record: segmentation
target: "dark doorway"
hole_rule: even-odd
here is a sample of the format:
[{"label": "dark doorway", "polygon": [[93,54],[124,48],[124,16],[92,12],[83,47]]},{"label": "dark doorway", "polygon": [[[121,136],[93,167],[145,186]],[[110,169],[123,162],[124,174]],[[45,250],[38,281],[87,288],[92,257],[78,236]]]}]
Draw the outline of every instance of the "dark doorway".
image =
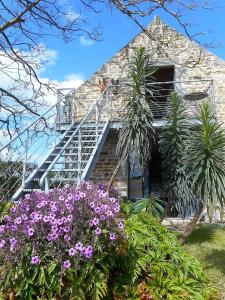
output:
[{"label": "dark doorway", "polygon": [[174,88],[174,83],[173,85],[174,77],[174,66],[166,66],[164,67],[157,67],[152,79],[153,83],[153,94],[148,96],[153,114],[155,119],[160,119],[164,117],[166,113],[167,108],[167,104],[168,98]]},{"label": "dark doorway", "polygon": [[151,158],[147,163],[144,172],[141,168],[139,159],[137,158],[133,162],[129,162],[128,169],[128,198],[133,200],[138,199],[145,197],[154,196],[159,197],[161,196],[162,180],[162,169],[161,165],[162,159],[161,154],[159,151],[158,144],[155,144],[153,150]]}]

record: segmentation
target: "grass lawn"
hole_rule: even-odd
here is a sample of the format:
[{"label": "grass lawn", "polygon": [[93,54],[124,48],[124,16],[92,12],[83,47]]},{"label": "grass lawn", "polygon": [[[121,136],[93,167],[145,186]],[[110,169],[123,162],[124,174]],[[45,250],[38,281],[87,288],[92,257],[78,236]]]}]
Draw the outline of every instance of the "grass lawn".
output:
[{"label": "grass lawn", "polygon": [[225,224],[219,224],[213,225],[205,224],[203,225],[198,225],[187,242],[184,247],[188,252],[199,260],[202,264],[204,268],[205,272],[211,280],[218,288],[221,292],[223,300],[225,300]]}]

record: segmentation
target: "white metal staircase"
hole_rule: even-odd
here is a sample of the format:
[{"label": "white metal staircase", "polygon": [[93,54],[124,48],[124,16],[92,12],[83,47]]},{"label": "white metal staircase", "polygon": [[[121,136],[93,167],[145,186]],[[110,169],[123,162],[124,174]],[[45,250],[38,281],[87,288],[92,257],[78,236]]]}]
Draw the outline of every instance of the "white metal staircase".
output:
[{"label": "white metal staircase", "polygon": [[[80,181],[89,179],[105,140],[109,129],[109,113],[108,92],[106,88],[99,99],[96,101],[89,111],[80,122],[75,123],[72,108],[74,104],[72,96],[73,90],[63,97],[61,93],[60,101],[32,123],[4,146],[0,150],[0,161],[4,162],[5,166],[0,170],[1,174],[5,179],[0,187],[0,197],[4,200],[16,200],[21,197],[24,193],[40,190],[48,191],[53,188],[62,186],[68,183],[74,185],[79,184]],[[65,105],[66,101],[70,101],[70,105]],[[59,128],[64,122],[64,129]],[[69,107],[72,109],[65,111],[64,109]],[[12,182],[9,187],[8,182]]]}]

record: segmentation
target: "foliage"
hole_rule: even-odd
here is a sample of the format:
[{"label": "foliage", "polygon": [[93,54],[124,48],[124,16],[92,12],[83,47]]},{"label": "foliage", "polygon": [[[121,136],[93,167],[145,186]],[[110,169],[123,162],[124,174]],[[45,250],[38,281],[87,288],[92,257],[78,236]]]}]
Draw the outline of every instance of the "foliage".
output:
[{"label": "foliage", "polygon": [[149,197],[151,198],[146,198],[135,201],[133,205],[134,207],[134,212],[138,213],[142,211],[145,211],[149,213],[154,217],[156,218],[160,218],[162,215],[164,211],[164,201],[156,197]]},{"label": "foliage", "polygon": [[208,102],[204,102],[200,107],[199,113],[197,117],[197,121],[191,133],[189,140],[187,163],[187,167],[189,178],[193,181],[194,191],[208,209],[210,215],[217,206],[218,204],[223,210],[225,195],[225,132],[221,125],[217,120],[213,109]]},{"label": "foliage", "polygon": [[182,99],[176,92],[172,92],[169,99],[170,107],[167,114],[167,118],[165,126],[162,130],[159,142],[163,160],[162,163],[163,173],[164,193],[170,203],[176,206],[177,210],[184,215],[188,212],[193,211],[196,202],[193,202],[194,195],[193,197],[191,182],[186,173],[186,156],[189,136],[190,134],[190,124],[188,121],[187,112]]},{"label": "foliage", "polygon": [[[147,213],[133,214],[126,222],[125,226],[126,230],[127,244],[121,250],[120,256],[118,256],[118,264],[120,268],[117,272],[116,284],[114,289],[114,293],[119,299],[168,299],[174,300],[179,299],[201,300],[214,299],[218,299],[215,290],[211,287],[198,262],[183,251],[173,234],[168,232],[166,228],[162,226]],[[145,294],[145,298],[144,295],[140,294],[141,290]]]},{"label": "foliage", "polygon": [[[25,195],[25,198],[21,200],[17,206],[10,209],[10,214],[4,217],[4,225],[0,225],[0,236],[1,262],[4,266],[1,276],[1,289],[6,292],[12,290],[17,293],[17,299],[31,299],[34,295],[51,300],[53,296],[62,295],[69,297],[73,296],[77,299],[85,299],[89,297],[93,299],[99,299],[106,294],[106,278],[101,261],[110,253],[122,237],[123,229],[123,219],[117,217],[121,207],[116,198],[111,197],[96,185],[89,183],[82,183],[78,188],[66,186],[62,189],[56,189],[47,194],[40,192]],[[92,281],[93,277],[97,282]]]},{"label": "foliage", "polygon": [[117,146],[117,153],[121,162],[125,164],[129,156],[136,155],[140,158],[142,167],[151,155],[152,142],[154,135],[153,116],[147,95],[152,95],[154,90],[153,77],[155,70],[150,63],[149,56],[146,52],[144,47],[138,49],[134,58],[131,64],[131,90],[125,102],[125,112],[122,122],[122,127],[119,133],[119,138]]}]

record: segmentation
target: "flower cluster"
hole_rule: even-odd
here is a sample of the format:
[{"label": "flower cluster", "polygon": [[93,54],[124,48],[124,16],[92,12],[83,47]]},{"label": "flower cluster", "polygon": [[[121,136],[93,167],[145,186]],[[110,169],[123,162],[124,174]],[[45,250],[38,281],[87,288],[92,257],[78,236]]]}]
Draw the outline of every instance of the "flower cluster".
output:
[{"label": "flower cluster", "polygon": [[91,259],[98,251],[107,253],[109,247],[115,246],[116,241],[123,236],[123,219],[119,218],[120,205],[117,198],[112,197],[97,185],[90,182],[82,182],[79,187],[70,187],[68,185],[61,189],[55,189],[48,193],[40,192],[36,192],[32,194],[26,194],[24,198],[19,201],[18,205],[10,209],[9,215],[5,216],[3,224],[0,227],[0,248],[1,258],[15,265],[19,263],[25,258],[30,265],[48,264],[55,260],[61,264],[61,269],[64,270],[74,267],[78,267],[86,261]]}]

